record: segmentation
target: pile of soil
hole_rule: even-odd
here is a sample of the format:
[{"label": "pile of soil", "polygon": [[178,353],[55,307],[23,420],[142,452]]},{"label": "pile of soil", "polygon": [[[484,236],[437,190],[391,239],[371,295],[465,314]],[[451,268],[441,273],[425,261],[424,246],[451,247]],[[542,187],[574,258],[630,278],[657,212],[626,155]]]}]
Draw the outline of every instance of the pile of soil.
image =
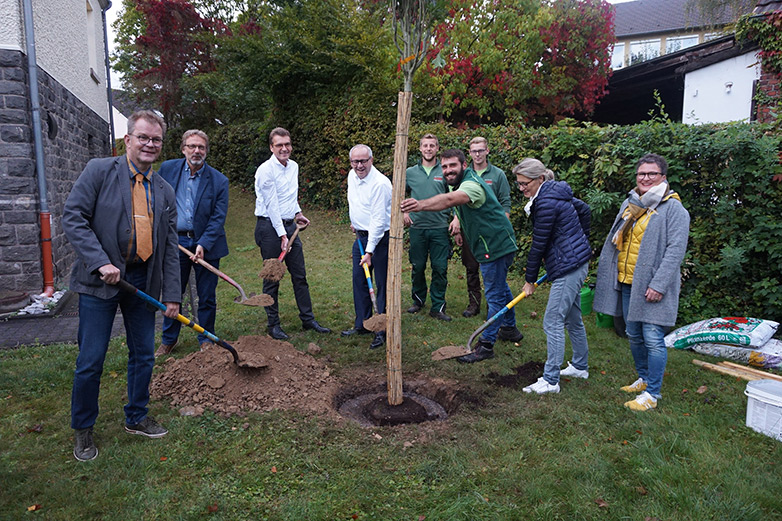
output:
[{"label": "pile of soil", "polygon": [[[263,357],[269,365],[259,369],[240,368],[234,363],[230,353],[219,346],[193,353],[181,359],[169,358],[164,362],[164,372],[154,375],[151,387],[151,394],[154,399],[169,398],[173,405],[181,408],[183,414],[202,414],[205,408],[226,415],[240,414],[253,411],[261,412],[275,409],[294,410],[321,415],[333,412],[333,400],[339,389],[339,381],[333,377],[325,362],[296,349],[290,343],[276,340],[266,336],[244,336],[231,343],[241,358],[245,355],[249,358]],[[311,343],[310,349],[316,352],[321,349]]]}]

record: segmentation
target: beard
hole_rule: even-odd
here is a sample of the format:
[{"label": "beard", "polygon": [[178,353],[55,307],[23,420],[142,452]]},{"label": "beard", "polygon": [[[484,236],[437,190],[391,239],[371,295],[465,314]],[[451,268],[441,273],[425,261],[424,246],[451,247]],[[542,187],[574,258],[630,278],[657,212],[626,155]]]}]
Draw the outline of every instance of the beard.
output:
[{"label": "beard", "polygon": [[458,186],[461,182],[463,178],[464,172],[463,168],[460,167],[458,174],[454,175],[446,175],[446,181],[449,186]]}]

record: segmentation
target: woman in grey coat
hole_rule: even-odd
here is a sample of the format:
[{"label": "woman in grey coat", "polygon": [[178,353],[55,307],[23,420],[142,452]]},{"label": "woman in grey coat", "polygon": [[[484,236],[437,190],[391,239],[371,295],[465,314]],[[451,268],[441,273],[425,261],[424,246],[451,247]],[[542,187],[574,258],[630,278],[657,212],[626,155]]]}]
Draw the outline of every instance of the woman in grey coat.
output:
[{"label": "woman in grey coat", "polygon": [[625,406],[633,410],[642,411],[655,408],[661,395],[662,380],[667,360],[667,351],[663,341],[666,329],[676,323],[681,280],[680,267],[686,251],[690,219],[677,194],[670,189],[667,182],[667,162],[657,154],[646,154],[636,164],[636,188],[630,191],[621,207],[603,247],[599,262],[593,310],[614,316],[623,316],[638,379],[621,390],[640,394],[633,400],[626,402]]}]

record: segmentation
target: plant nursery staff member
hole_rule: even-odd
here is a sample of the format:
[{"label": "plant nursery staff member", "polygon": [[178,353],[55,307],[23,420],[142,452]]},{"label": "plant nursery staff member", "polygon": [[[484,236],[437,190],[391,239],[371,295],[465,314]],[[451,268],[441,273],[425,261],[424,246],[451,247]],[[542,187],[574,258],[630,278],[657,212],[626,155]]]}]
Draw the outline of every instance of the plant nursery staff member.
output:
[{"label": "plant nursery staff member", "polygon": [[[409,257],[412,268],[412,304],[407,313],[416,313],[423,308],[427,295],[426,272],[427,256],[431,263],[431,286],[430,290],[431,305],[430,316],[445,321],[450,321],[451,317],[445,313],[446,306],[447,270],[451,247],[448,231],[450,210],[445,210],[438,212],[423,212],[411,214],[404,214],[404,224],[410,226],[409,233],[410,240]],[[406,170],[406,183],[412,197],[418,199],[430,197],[447,192],[447,188],[437,156],[439,145],[437,137],[430,133],[423,136],[420,141],[421,161],[416,165]]]},{"label": "plant nursery staff member", "polygon": [[[518,248],[514,231],[497,198],[482,178],[467,169],[465,156],[461,150],[451,149],[442,153],[441,162],[445,178],[452,191],[419,201],[411,198],[403,201],[401,207],[402,212],[436,211],[455,207],[464,234],[479,262],[484,281],[485,295],[489,308],[489,315],[492,316],[514,298],[507,283],[507,273]],[[458,358],[460,363],[471,363],[494,357],[493,346],[501,332],[500,339],[522,335],[516,327],[515,314],[512,308],[502,318],[485,329],[473,352]]]},{"label": "plant nursery staff member", "polygon": [[661,386],[667,359],[667,351],[663,341],[666,328],[675,324],[678,311],[681,275],[680,269],[687,247],[690,218],[677,193],[671,190],[667,181],[667,161],[657,154],[646,154],[636,164],[636,188],[631,190],[623,203],[602,249],[598,269],[596,289],[593,308],[597,311],[615,316],[623,316],[638,379],[630,385],[621,388],[624,392],[639,393],[636,398],[625,403],[626,407],[638,411],[655,408],[661,395]]},{"label": "plant nursery staff member", "polygon": [[[543,324],[547,339],[547,358],[543,375],[534,383],[524,388],[523,392],[540,394],[560,392],[560,375],[588,378],[588,344],[580,308],[580,291],[588,272],[591,250],[588,239],[591,215],[588,205],[573,196],[572,190],[566,182],[554,180],[554,173],[535,158],[526,158],[513,169],[519,188],[529,200],[525,209],[533,224],[532,241],[526,267],[525,284],[523,290],[527,295],[533,294],[541,265],[544,261],[551,286]],[[564,370],[560,371],[565,351],[565,328],[569,333],[573,350],[573,359]]]},{"label": "plant nursery staff member", "polygon": [[75,431],[74,457],[81,462],[93,459],[99,454],[93,439],[93,428],[98,415],[98,397],[102,371],[117,307],[121,310],[127,335],[128,360],[127,373],[128,403],[124,406],[126,432],[154,438],[165,436],[168,431],[148,415],[149,385],[154,365],[155,333],[155,309],[148,308],[143,300],[116,287],[121,279],[166,304],[164,315],[169,318],[177,317],[181,297],[176,226],[176,200],[173,188],[150,168],[160,155],[165,129],[164,120],[150,110],[134,112],[128,120],[128,134],[123,138],[128,152],[124,156],[91,160],[76,181],[65,203],[62,220],[63,230],[78,256],[73,265],[69,288],[79,293],[78,355],[72,390],[71,426]]},{"label": "plant nursery staff member", "polygon": [[[302,213],[298,201],[298,164],[290,158],[292,147],[290,132],[278,126],[270,132],[269,141],[272,156],[258,167],[255,176],[255,190],[256,196],[255,213],[257,220],[255,231],[255,240],[260,249],[263,260],[276,259],[288,246],[288,239],[298,226],[306,227],[310,222]],[[307,280],[302,243],[298,235],[284,261],[290,274],[300,318],[304,330],[314,330],[319,333],[330,333],[331,329],[321,326],[315,319]],[[267,329],[271,337],[280,340],[285,340],[289,338],[281,327],[278,309],[279,281],[263,280],[263,293],[270,295],[275,303],[265,307],[268,324]]]},{"label": "plant nursery staff member", "polygon": [[[181,148],[184,158],[166,161],[160,166],[159,173],[175,190],[177,209],[177,228],[179,244],[195,254],[192,258],[180,251],[179,258],[181,287],[184,294],[189,279],[191,267],[195,270],[196,286],[198,297],[198,324],[210,333],[215,331],[217,275],[197,263],[198,258],[206,261],[219,270],[220,259],[229,254],[224,227],[229,201],[229,181],[222,173],[208,165],[205,160],[209,150],[209,138],[202,130],[190,129],[183,134]],[[181,326],[179,321],[164,317],[161,344],[155,354],[156,357],[169,354],[176,345]],[[198,340],[202,350],[213,344],[203,333],[199,333]]]},{"label": "plant nursery staff member", "polygon": [[[472,164],[468,169],[483,179],[492,189],[508,218],[509,218],[511,209],[510,187],[505,172],[488,161],[488,157],[490,150],[486,138],[478,136],[471,140],[469,146],[469,153],[472,159]],[[479,264],[472,252],[469,241],[463,241],[464,237],[459,231],[459,220],[455,217],[450,228],[457,242],[462,248],[461,260],[466,270],[466,278],[468,294],[468,307],[463,311],[463,316],[470,317],[477,315],[480,311],[481,295],[481,282],[479,272]],[[516,338],[504,338],[501,331],[500,339],[516,342],[520,341],[524,336],[520,333]]]}]

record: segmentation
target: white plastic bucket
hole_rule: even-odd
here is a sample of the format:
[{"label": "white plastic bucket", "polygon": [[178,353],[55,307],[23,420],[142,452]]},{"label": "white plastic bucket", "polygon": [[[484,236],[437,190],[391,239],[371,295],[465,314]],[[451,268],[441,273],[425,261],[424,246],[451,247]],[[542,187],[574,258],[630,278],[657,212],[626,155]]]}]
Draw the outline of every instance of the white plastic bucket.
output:
[{"label": "white plastic bucket", "polygon": [[763,379],[748,382],[745,391],[748,398],[746,425],[756,431],[771,437],[782,442],[782,382],[769,379]]}]

